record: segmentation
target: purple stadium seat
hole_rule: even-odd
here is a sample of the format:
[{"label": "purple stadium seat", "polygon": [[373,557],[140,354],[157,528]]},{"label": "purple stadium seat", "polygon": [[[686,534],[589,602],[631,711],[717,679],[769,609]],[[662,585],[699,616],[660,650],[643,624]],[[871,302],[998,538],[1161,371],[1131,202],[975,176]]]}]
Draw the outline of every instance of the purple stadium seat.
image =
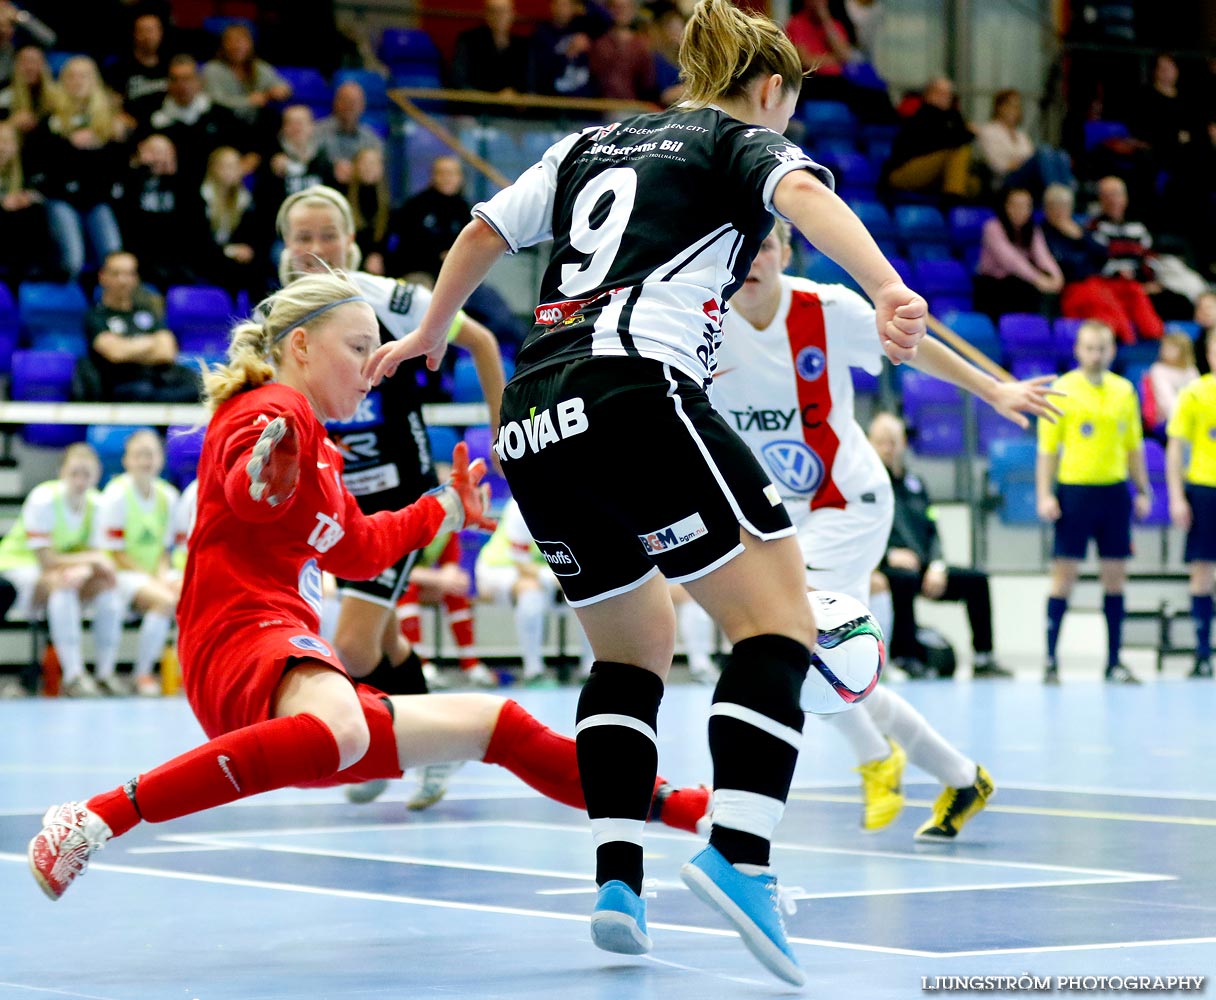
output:
[{"label": "purple stadium seat", "polygon": [[948,225],[951,241],[957,251],[970,247],[980,244],[982,228],[987,221],[995,216],[995,212],[990,208],[975,206],[957,206],[949,210]]},{"label": "purple stadium seat", "polygon": [[[64,352],[48,351],[17,351],[13,353],[10,397],[16,401],[67,401],[70,397],[72,375],[76,361],[76,355]],[[24,441],[31,446],[59,448],[85,439],[86,429],[81,425],[26,424],[22,433]]]},{"label": "purple stadium seat", "polygon": [[292,88],[291,103],[307,104],[317,118],[329,115],[332,109],[332,90],[322,74],[317,69],[306,67],[277,67],[280,74]]},{"label": "purple stadium seat", "polygon": [[964,429],[964,410],[962,394],[958,388],[915,370],[903,372],[902,384],[903,410],[909,427],[914,433],[911,444],[916,454],[953,457],[962,454],[965,446]]},{"label": "purple stadium seat", "polygon": [[899,204],[894,209],[894,221],[898,235],[905,245],[914,244],[931,244],[949,247],[950,241],[944,220],[939,210],[935,206],[918,204]]},{"label": "purple stadium seat", "polygon": [[176,425],[168,427],[165,445],[166,453],[165,477],[179,489],[183,489],[197,477],[198,462],[201,454],[205,435],[205,428],[186,425]]},{"label": "purple stadium seat", "polygon": [[1016,380],[1020,380],[1032,378],[1044,375],[1052,375],[1057,374],[1057,368],[1053,358],[1047,355],[1031,355],[1022,357],[1014,357],[1009,366],[1009,370]]},{"label": "purple stadium seat", "polygon": [[970,299],[972,290],[972,279],[961,263],[952,259],[918,259],[914,266],[914,288],[922,295],[928,297],[946,295]]},{"label": "purple stadium seat", "polygon": [[1058,365],[1061,369],[1069,369],[1075,365],[1074,348],[1077,330],[1083,321],[1075,318],[1060,317],[1053,322],[1053,333],[1055,340],[1055,357]]},{"label": "purple stadium seat", "polygon": [[234,306],[226,291],[220,288],[203,286],[175,286],[168,289],[166,300],[166,325],[175,336],[182,352],[202,354],[211,357],[225,355],[234,314]]},{"label": "purple stadium seat", "polygon": [[[1153,492],[1152,506],[1148,515],[1144,520],[1138,523],[1149,526],[1166,526],[1170,525],[1168,487],[1166,477],[1166,457],[1164,445],[1153,439],[1144,440],[1146,469]],[[1129,482],[1129,489],[1135,492],[1134,483]]]},{"label": "purple stadium seat", "polygon": [[878,170],[865,155],[852,151],[833,152],[830,154],[824,152],[819,159],[822,164],[832,171],[836,181],[836,193],[843,198],[872,198],[878,179]]},{"label": "purple stadium seat", "polygon": [[440,62],[440,52],[428,33],[424,29],[390,28],[383,30],[378,49],[378,56],[395,74],[402,71],[415,72],[417,67],[434,68],[437,72]]},{"label": "purple stadium seat", "polygon": [[[70,283],[25,282],[20,287],[17,301],[20,325],[31,343],[48,343],[54,337],[72,336],[83,342],[83,320],[89,304],[78,284]],[[40,349],[55,350],[54,346]]]},{"label": "purple stadium seat", "polygon": [[1049,322],[1041,315],[1024,313],[1013,313],[1002,316],[999,321],[998,330],[1005,355],[1012,360],[1033,357],[1044,357],[1050,359],[1054,367],[1055,357],[1055,340]]}]

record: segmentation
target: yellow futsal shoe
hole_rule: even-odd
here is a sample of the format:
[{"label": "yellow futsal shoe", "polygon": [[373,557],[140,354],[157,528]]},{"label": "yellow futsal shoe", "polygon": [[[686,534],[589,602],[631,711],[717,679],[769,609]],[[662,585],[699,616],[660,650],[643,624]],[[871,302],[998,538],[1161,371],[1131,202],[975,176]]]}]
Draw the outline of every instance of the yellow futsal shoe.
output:
[{"label": "yellow futsal shoe", "polygon": [[869,832],[876,831],[889,825],[900,813],[904,805],[902,778],[907,758],[904,750],[895,741],[888,738],[891,749],[890,755],[885,758],[863,764],[855,769],[861,774],[862,782],[863,806],[862,829]]},{"label": "yellow futsal shoe", "polygon": [[995,787],[989,774],[982,766],[978,765],[975,783],[965,788],[945,788],[936,801],[930,819],[918,829],[915,835],[915,839],[930,841],[954,838],[969,819],[985,807],[988,800],[995,792]]}]

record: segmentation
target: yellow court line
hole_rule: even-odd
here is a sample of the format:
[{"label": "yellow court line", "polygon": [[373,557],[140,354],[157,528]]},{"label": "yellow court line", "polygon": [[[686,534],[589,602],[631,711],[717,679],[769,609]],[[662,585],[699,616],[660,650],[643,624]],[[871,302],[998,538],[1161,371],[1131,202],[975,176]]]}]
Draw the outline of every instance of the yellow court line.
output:
[{"label": "yellow court line", "polygon": [[[1216,826],[1216,817],[1177,816],[1098,810],[1070,809],[1032,806],[1016,806],[989,803],[983,810],[987,813],[1001,813],[1045,816],[1073,819],[1082,819],[1198,826]],[[863,801],[860,795],[824,793],[791,792],[790,799],[860,805]],[[932,800],[906,799],[906,806],[930,808],[935,804]]]}]

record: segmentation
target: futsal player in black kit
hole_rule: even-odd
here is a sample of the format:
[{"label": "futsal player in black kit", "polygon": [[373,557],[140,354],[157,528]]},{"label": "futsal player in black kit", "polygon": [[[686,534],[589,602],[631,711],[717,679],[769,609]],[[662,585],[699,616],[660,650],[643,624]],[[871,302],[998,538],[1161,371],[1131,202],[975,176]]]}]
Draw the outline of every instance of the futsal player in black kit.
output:
[{"label": "futsal player in black kit", "polygon": [[681,869],[682,877],[695,894],[726,916],[758,959],[776,976],[798,986],[806,980],[785,935],[776,877],[769,868],[771,838],[784,809],[801,739],[799,696],[815,636],[798,545],[776,491],[748,449],[713,411],[707,398],[726,301],[743,280],[776,212],[849,271],[877,308],[877,333],[892,361],[910,360],[924,333],[926,306],[900,279],[855,215],[832,191],[832,176],[783,137],[803,78],[797,53],[778,25],[719,0],[700,0],[679,49],[686,101],[675,108],[585,130],[555,143],[514,185],[474,208],[474,217],[449,252],[421,326],[373,358],[372,381],[392,373],[403,359],[424,355],[437,368],[452,317],[501,255],[553,238],[535,321],[503,398],[497,454],[536,543],[555,572],[591,641],[597,661],[579,699],[576,731],[578,758],[596,848],[598,896],[591,924],[593,942],[605,950],[639,955],[650,949],[642,890],[642,834],[657,764],[657,715],[677,630],[666,580],[678,582],[711,614],[734,647],[713,696],[709,732],[715,790],[710,844]]}]

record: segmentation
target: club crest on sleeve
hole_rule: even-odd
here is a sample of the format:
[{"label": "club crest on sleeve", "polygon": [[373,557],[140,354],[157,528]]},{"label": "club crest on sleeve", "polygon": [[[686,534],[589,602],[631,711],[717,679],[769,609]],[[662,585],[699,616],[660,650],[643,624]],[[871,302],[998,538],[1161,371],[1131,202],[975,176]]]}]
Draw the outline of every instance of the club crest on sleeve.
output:
[{"label": "club crest on sleeve", "polygon": [[298,635],[290,638],[289,641],[292,645],[306,652],[318,653],[327,657],[332,656],[331,650],[325,643],[313,636],[309,635]]}]

